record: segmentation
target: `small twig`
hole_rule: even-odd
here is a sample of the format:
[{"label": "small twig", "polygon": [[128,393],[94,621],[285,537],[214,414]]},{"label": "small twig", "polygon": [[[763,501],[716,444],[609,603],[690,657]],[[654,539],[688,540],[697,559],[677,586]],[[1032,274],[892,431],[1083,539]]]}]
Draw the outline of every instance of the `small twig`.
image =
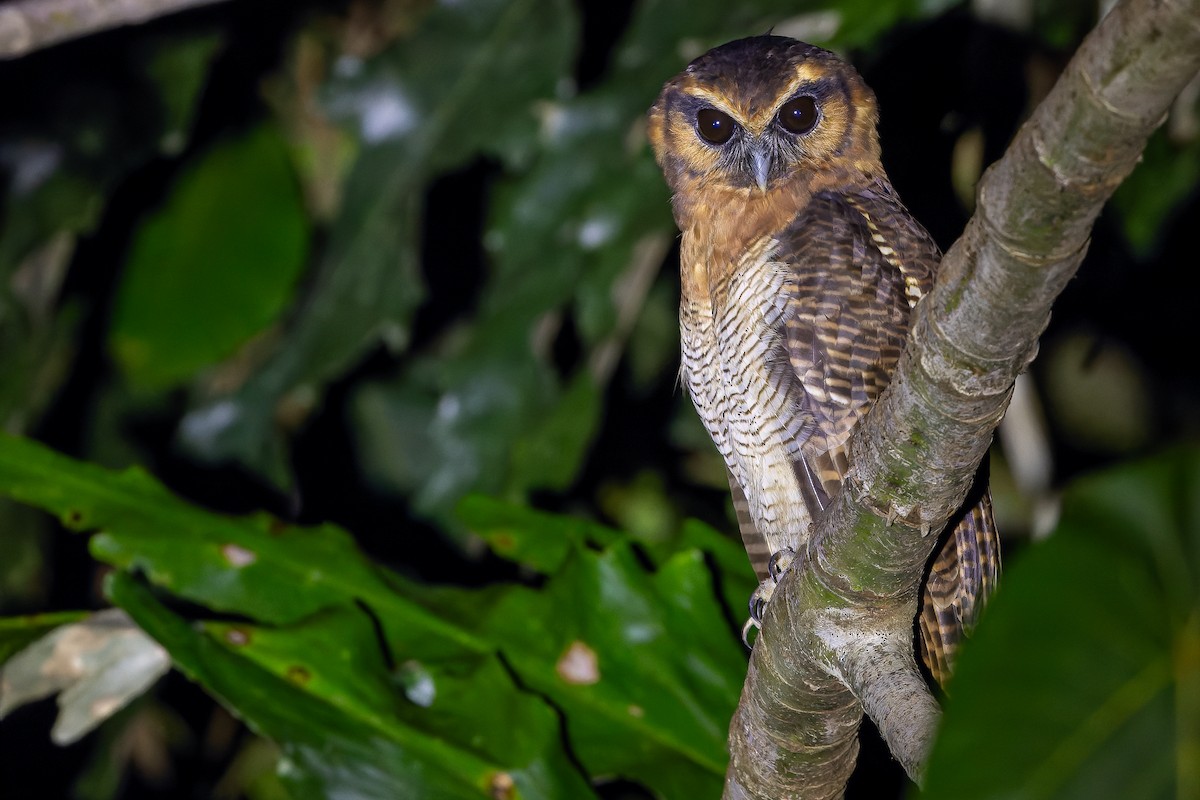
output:
[{"label": "small twig", "polygon": [[0,59],[14,59],[61,42],[123,25],[136,24],[197,6],[211,4],[223,0],[17,0],[0,8]]}]

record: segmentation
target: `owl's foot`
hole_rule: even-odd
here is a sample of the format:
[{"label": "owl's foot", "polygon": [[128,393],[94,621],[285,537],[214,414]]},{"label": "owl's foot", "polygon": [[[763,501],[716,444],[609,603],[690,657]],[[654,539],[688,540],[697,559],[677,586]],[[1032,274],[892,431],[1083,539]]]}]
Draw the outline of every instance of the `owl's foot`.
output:
[{"label": "owl's foot", "polygon": [[750,616],[744,625],[742,631],[742,640],[747,647],[752,647],[750,639],[751,631],[757,631],[761,626],[761,622],[766,606],[773,594],[776,585],[786,570],[790,568],[796,559],[795,551],[791,548],[784,548],[771,555],[768,564],[768,575],[752,593],[749,602],[749,608]]}]

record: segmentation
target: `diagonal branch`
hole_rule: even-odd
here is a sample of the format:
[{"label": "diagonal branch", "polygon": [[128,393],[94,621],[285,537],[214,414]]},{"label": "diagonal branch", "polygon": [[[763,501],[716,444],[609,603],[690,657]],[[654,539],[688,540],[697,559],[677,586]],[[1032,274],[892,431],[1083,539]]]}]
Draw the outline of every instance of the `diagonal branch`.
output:
[{"label": "diagonal branch", "polygon": [[123,25],[136,24],[193,7],[211,4],[222,0],[82,0],[16,0],[0,7],[0,59],[18,58],[40,49],[65,41]]},{"label": "diagonal branch", "polygon": [[741,701],[731,726],[725,798],[840,797],[854,764],[856,730],[865,708],[910,776],[918,781],[941,714],[919,675],[912,654],[912,627],[923,569],[939,532],[965,498],[1007,405],[1016,377],[1034,357],[1054,301],[1082,262],[1093,222],[1110,195],[1135,166],[1151,132],[1161,123],[1172,101],[1200,69],[1200,0],[1122,0],[1086,39],[1052,91],[1019,132],[1004,157],[987,171],[979,186],[977,212],[943,260],[934,290],[917,307],[913,329],[893,382],[851,441],[851,473],[839,498],[815,524],[803,568],[789,571],[777,588],[752,657]]}]

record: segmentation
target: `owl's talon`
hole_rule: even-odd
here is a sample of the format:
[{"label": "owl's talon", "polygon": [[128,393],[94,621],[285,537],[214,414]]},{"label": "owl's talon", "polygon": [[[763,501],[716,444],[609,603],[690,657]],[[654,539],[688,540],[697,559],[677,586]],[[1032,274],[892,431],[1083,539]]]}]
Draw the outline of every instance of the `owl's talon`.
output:
[{"label": "owl's talon", "polygon": [[768,585],[768,581],[764,581],[752,593],[749,599],[749,617],[742,627],[742,640],[746,647],[752,649],[753,645],[750,640],[750,631],[758,631],[761,627],[761,620],[774,585]]},{"label": "owl's talon", "polygon": [[749,649],[753,649],[753,644],[750,637],[752,631],[757,632],[760,628],[760,623],[752,617],[745,622],[742,629],[741,637],[744,645]]},{"label": "owl's talon", "polygon": [[751,595],[749,601],[749,608],[750,618],[757,626],[761,621],[767,601],[770,599],[772,587],[766,587],[765,584],[759,586]]},{"label": "owl's talon", "polygon": [[795,551],[788,546],[772,554],[768,562],[768,575],[752,593],[749,599],[749,618],[742,628],[742,641],[748,647],[752,647],[749,636],[751,630],[759,630],[766,607],[773,595],[775,587],[785,572],[797,563]]},{"label": "owl's talon", "polygon": [[786,547],[772,554],[768,562],[767,567],[770,578],[777,584],[782,575],[791,565],[795,558],[795,552],[791,547]]}]

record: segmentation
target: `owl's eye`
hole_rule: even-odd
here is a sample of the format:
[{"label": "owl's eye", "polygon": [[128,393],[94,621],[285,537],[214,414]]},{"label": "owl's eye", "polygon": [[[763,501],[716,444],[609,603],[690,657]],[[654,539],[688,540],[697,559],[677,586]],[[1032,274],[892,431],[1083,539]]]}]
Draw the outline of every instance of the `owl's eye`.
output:
[{"label": "owl's eye", "polygon": [[794,134],[806,134],[814,128],[818,120],[818,114],[815,98],[808,96],[802,96],[793,99],[784,104],[778,114],[778,120],[784,129]]},{"label": "owl's eye", "polygon": [[697,129],[701,137],[711,144],[720,145],[729,141],[735,131],[736,123],[728,114],[712,108],[703,108],[696,115]]}]

